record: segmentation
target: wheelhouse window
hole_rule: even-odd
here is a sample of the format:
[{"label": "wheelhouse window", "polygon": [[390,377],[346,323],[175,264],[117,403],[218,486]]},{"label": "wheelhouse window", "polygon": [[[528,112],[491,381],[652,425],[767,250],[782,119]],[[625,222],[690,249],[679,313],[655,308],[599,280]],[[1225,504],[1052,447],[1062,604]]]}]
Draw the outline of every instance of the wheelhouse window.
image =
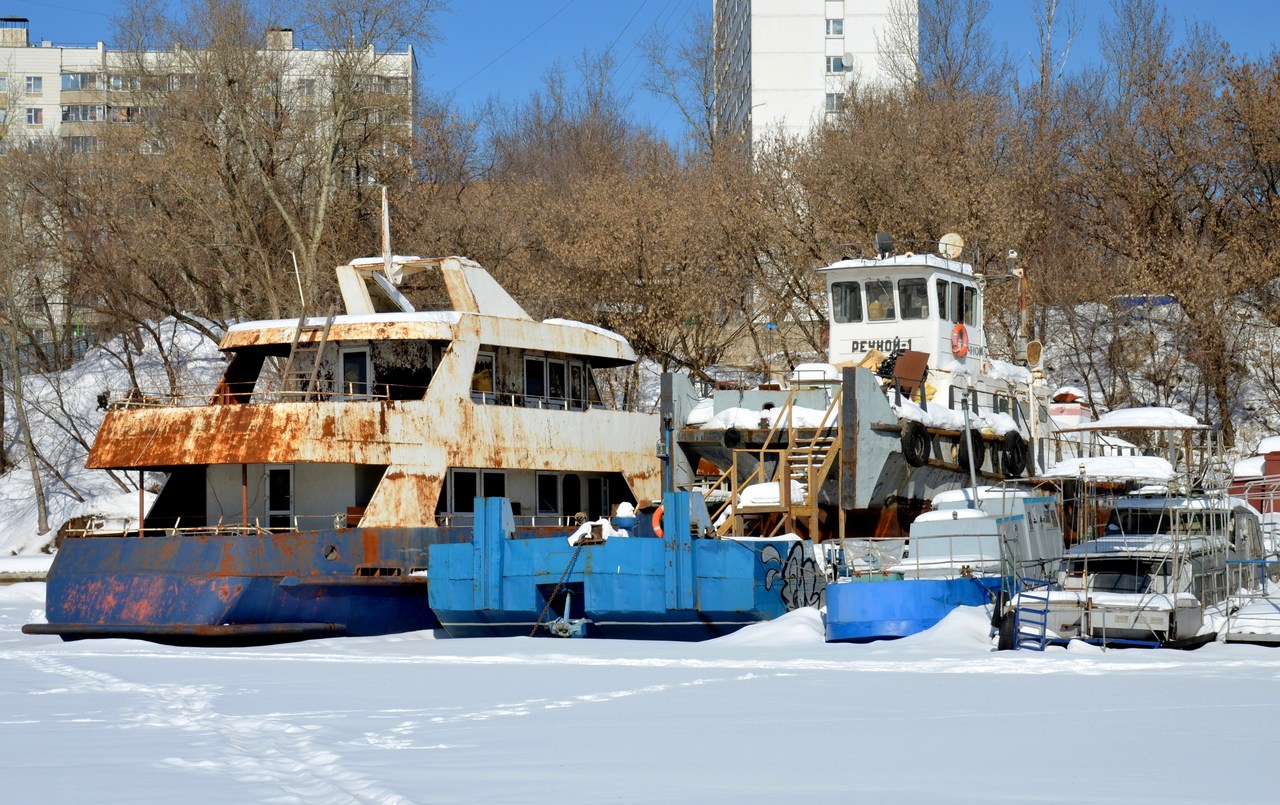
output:
[{"label": "wheelhouse window", "polygon": [[860,282],[837,282],[832,284],[831,290],[833,319],[837,323],[850,323],[861,322],[863,317],[861,291]]},{"label": "wheelhouse window", "polygon": [[978,311],[977,310],[977,293],[976,288],[966,286],[963,290],[963,319],[965,324],[971,326],[975,326],[977,322]]},{"label": "wheelhouse window", "polygon": [[548,360],[548,395],[553,406],[562,409],[566,407],[568,387],[568,368],[565,361],[557,360]]},{"label": "wheelhouse window", "polygon": [[898,290],[901,307],[901,319],[906,320],[916,320],[928,318],[929,314],[929,305],[927,289],[927,280],[920,278],[899,279]]},{"label": "wheelhouse window", "polygon": [[496,353],[489,351],[480,351],[477,355],[471,383],[471,395],[474,402],[491,403],[495,401]]},{"label": "wheelhouse window", "polygon": [[944,321],[953,321],[954,318],[951,313],[951,305],[950,284],[944,279],[936,279],[937,308],[939,312],[939,317]]},{"label": "wheelhouse window", "polygon": [[893,282],[889,280],[874,280],[866,282],[867,306],[867,317],[869,321],[891,320],[896,318]]},{"label": "wheelhouse window", "polygon": [[524,371],[525,375],[524,392],[526,400],[526,405],[537,407],[543,404],[547,395],[547,362],[545,358],[533,357],[526,356],[524,360]]},{"label": "wheelhouse window", "polygon": [[586,370],[581,363],[575,362],[570,365],[570,408],[574,410],[583,410],[587,407]]}]

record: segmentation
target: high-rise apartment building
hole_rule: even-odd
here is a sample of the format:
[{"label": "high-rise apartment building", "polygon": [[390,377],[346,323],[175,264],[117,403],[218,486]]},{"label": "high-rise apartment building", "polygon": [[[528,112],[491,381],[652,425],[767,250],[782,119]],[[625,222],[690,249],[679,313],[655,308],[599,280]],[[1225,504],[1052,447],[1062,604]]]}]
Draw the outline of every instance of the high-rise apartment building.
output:
[{"label": "high-rise apartment building", "polygon": [[[197,78],[198,53],[183,53],[181,48],[137,54],[109,49],[101,41],[92,46],[60,46],[48,41],[30,43],[27,19],[18,17],[0,17],[0,142],[57,136],[75,151],[91,147],[107,125],[144,122],[148,113],[147,104],[162,103],[163,92],[190,89]],[[298,47],[292,31],[284,28],[266,30],[260,55],[268,56],[274,74],[264,85],[292,102],[304,103],[323,94],[343,53]],[[367,68],[357,79],[355,90],[390,98],[397,118],[410,128],[417,66],[411,46],[400,52],[361,54]],[[343,69],[349,68],[351,59],[344,59]]]},{"label": "high-rise apartment building", "polygon": [[[889,80],[885,59],[886,47],[904,37],[889,37],[892,0],[714,0],[713,20],[716,40],[717,124],[722,132],[737,134],[756,145],[769,131],[779,130],[790,135],[803,135],[820,117],[837,109],[851,78],[867,83],[882,83]],[[913,43],[917,37],[913,30],[905,38]]]}]

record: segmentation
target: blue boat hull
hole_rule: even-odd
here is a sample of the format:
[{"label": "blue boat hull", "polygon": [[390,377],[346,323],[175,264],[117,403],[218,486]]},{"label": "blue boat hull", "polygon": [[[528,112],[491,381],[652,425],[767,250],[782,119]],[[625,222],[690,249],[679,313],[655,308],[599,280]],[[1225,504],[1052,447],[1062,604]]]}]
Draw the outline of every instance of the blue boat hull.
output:
[{"label": "blue boat hull", "polygon": [[686,504],[669,498],[664,504],[667,514],[666,537],[618,537],[576,549],[563,537],[512,539],[495,526],[502,519],[498,501],[489,501],[484,515],[491,525],[477,524],[475,540],[469,544],[436,544],[430,548],[431,570],[430,603],[443,628],[456,637],[549,634],[540,624],[560,618],[579,622],[583,636],[638,639],[699,640],[726,634],[748,624],[770,619],[797,607],[820,604],[824,582],[815,565],[811,543],[794,537],[745,540],[691,538]]},{"label": "blue boat hull", "polygon": [[832,584],[827,587],[826,642],[867,642],[876,640],[900,638],[921,632],[935,625],[958,606],[979,606],[989,604],[1000,590],[1000,577],[979,577],[975,578],[885,580]]},{"label": "blue boat hull", "polygon": [[171,643],[241,643],[274,642],[333,634],[372,635],[434,628],[438,625],[428,605],[426,579],[408,572],[426,566],[428,543],[442,538],[464,538],[438,529],[355,529],[242,535],[88,536],[64,540],[47,576],[46,624],[30,624],[24,631],[74,639],[88,637],[136,637]]}]

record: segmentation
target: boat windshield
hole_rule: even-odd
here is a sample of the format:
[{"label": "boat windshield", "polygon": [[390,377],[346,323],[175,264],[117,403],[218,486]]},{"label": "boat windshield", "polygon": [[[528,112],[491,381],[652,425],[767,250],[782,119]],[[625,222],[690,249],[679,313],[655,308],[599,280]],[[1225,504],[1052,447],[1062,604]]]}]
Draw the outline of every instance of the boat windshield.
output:
[{"label": "boat windshield", "polygon": [[1164,508],[1125,508],[1113,510],[1108,521],[1107,530],[1109,534],[1221,534],[1225,532],[1227,513],[1218,511],[1181,511]]},{"label": "boat windshield", "polygon": [[1087,567],[1087,589],[1094,592],[1132,593],[1165,592],[1168,585],[1167,569],[1164,564],[1153,574],[1152,562],[1125,557],[1125,558],[1104,559],[1098,558],[1092,559],[1086,564],[1082,561],[1075,562],[1068,572],[1074,575],[1084,575]]}]

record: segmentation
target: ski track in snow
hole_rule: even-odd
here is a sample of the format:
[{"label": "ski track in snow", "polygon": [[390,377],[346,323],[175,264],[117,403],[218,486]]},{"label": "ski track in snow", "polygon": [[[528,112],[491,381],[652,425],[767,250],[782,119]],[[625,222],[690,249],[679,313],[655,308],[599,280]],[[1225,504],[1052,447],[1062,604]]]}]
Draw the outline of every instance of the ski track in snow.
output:
[{"label": "ski track in snow", "polygon": [[146,700],[144,707],[122,709],[122,728],[165,728],[218,735],[224,740],[216,742],[221,760],[190,761],[179,757],[162,758],[160,762],[176,767],[217,774],[229,774],[242,781],[277,785],[284,794],[265,801],[283,803],[378,803],[398,805],[412,800],[386,789],[361,774],[343,769],[341,756],[317,745],[311,735],[319,726],[304,726],[273,716],[235,716],[217,712],[215,705],[223,686],[209,685],[137,684],[102,672],[81,668],[48,655],[29,652],[5,652],[0,656],[20,659],[42,673],[67,679],[72,687],[32,692],[36,695],[69,692],[81,692],[142,695]]}]

